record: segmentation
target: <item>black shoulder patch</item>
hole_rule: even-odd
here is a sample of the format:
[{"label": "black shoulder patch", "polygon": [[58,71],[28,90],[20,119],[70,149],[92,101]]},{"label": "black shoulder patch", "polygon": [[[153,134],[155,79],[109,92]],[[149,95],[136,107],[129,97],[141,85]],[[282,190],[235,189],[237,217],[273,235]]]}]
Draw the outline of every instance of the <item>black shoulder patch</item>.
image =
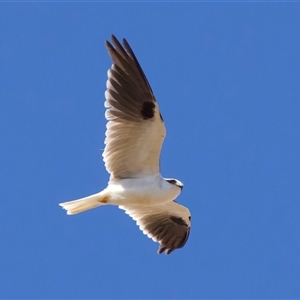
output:
[{"label": "black shoulder patch", "polygon": [[147,102],[143,102],[143,105],[141,111],[142,116],[144,120],[150,119],[154,117],[155,112],[154,108],[155,110],[155,105],[154,103],[150,101],[145,101]]},{"label": "black shoulder patch", "polygon": [[186,223],[182,218],[178,217],[170,216],[170,219],[175,223],[181,226],[186,226],[187,228],[187,224]]}]

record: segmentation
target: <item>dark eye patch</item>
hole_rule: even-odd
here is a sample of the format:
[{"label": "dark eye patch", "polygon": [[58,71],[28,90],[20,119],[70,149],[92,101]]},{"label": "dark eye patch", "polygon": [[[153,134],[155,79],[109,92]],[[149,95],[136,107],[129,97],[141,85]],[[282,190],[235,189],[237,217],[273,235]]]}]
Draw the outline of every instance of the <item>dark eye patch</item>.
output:
[{"label": "dark eye patch", "polygon": [[172,180],[166,180],[171,184],[176,184],[176,180],[174,180],[170,179]]}]

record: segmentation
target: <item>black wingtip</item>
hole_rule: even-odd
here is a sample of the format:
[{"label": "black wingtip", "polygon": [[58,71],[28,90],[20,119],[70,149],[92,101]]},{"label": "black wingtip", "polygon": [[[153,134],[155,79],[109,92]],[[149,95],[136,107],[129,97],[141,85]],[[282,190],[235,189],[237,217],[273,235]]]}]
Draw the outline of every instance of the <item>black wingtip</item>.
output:
[{"label": "black wingtip", "polygon": [[105,46],[108,48],[115,48],[113,47],[119,44],[119,43],[115,35],[111,34],[111,42],[107,40],[105,40]]},{"label": "black wingtip", "polygon": [[157,251],[157,254],[161,254],[165,251],[166,247],[163,247],[161,245]]},{"label": "black wingtip", "polygon": [[120,43],[117,38],[113,35],[111,35],[111,38],[112,42],[115,47],[122,47]]},{"label": "black wingtip", "polygon": [[112,46],[110,42],[106,40],[105,39],[105,44],[106,48],[111,48]]},{"label": "black wingtip", "polygon": [[160,246],[160,247],[157,252],[157,254],[162,254],[164,251],[166,255],[168,255],[172,253],[176,248],[168,248],[164,246]]},{"label": "black wingtip", "polygon": [[112,42],[117,41],[117,39],[115,35],[113,34],[111,34],[111,38]]}]

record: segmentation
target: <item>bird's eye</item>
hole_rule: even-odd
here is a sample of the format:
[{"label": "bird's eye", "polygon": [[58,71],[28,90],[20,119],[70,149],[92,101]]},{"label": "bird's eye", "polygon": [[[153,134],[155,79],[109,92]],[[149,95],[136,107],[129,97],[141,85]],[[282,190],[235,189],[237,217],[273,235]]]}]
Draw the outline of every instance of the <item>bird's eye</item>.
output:
[{"label": "bird's eye", "polygon": [[176,180],[170,179],[171,180],[166,180],[171,184],[176,184]]}]

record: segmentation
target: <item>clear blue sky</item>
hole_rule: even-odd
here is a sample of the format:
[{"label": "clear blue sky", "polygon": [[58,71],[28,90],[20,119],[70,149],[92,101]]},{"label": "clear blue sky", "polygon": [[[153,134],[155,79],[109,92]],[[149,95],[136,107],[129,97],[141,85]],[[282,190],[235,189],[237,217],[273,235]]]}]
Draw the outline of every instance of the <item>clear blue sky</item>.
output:
[{"label": "clear blue sky", "polygon": [[[0,214],[0,298],[241,298],[300,298],[300,187],[300,4],[295,3],[89,3],[0,3],[0,127],[1,131],[0,182],[1,209]],[[95,193],[106,187],[108,176],[101,158],[106,123],[103,104],[107,69],[112,65],[103,43],[112,34],[128,40],[136,54],[152,86],[167,126],[167,136],[162,150],[161,165],[162,176],[179,178],[186,186],[178,200],[192,211],[192,230],[186,246],[168,256],[156,254],[157,245],[141,233],[133,221],[116,207],[105,207],[69,217],[57,204]]]}]

